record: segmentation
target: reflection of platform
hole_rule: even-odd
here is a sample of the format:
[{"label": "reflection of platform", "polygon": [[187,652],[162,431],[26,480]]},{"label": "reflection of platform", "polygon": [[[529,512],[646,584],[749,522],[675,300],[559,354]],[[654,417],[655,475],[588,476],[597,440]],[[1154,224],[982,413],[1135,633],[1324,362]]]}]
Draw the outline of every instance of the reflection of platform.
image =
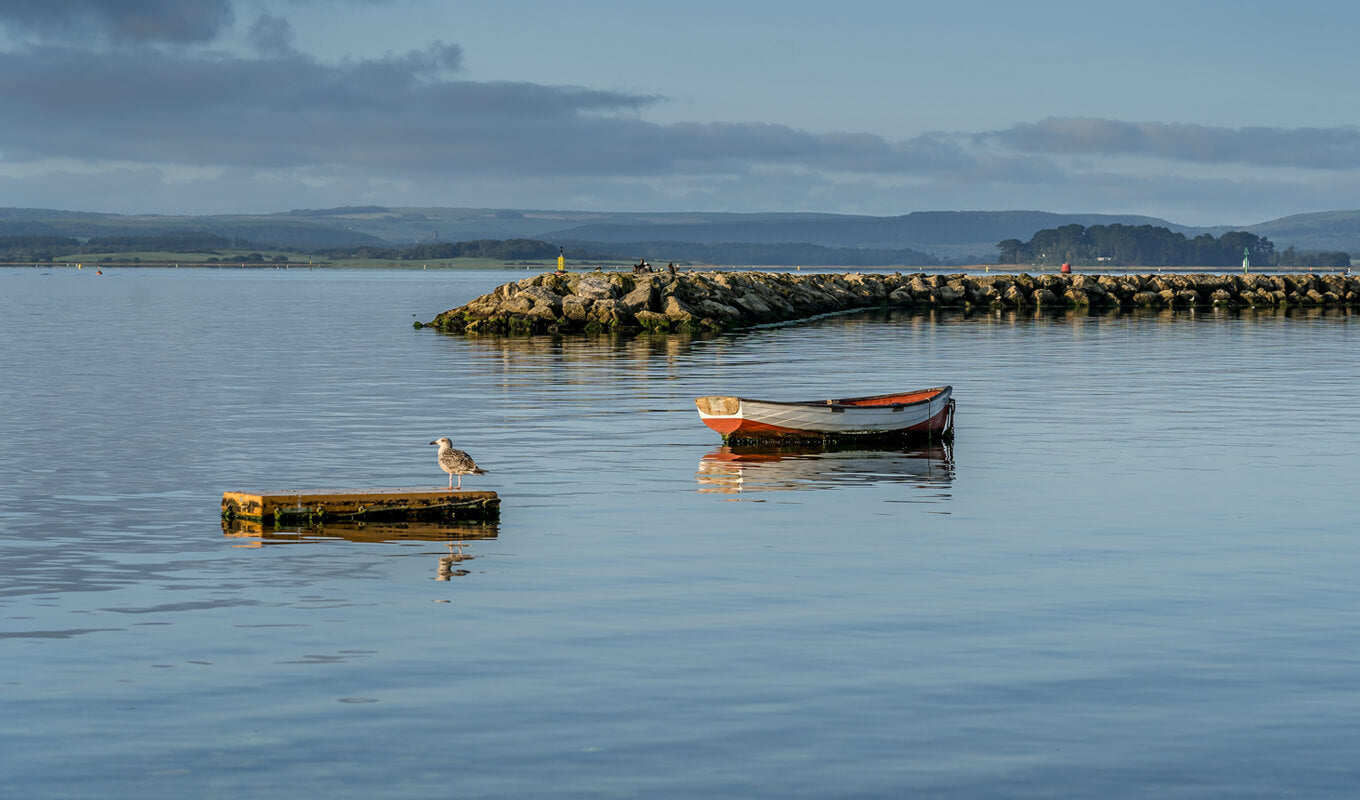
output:
[{"label": "reflection of platform", "polygon": [[222,525],[224,536],[257,539],[262,544],[277,544],[293,542],[331,540],[339,539],[355,542],[373,542],[424,541],[457,543],[466,541],[495,539],[499,533],[499,525],[495,523],[472,523],[456,524],[434,523],[330,523],[314,526],[296,525],[279,527],[270,522],[243,520],[223,520]]},{"label": "reflection of platform", "polygon": [[922,488],[941,488],[949,486],[954,476],[952,447],[946,443],[932,446],[899,450],[871,450],[840,447],[805,447],[801,448],[749,446],[723,447],[704,455],[699,463],[696,475],[700,492],[727,493],[821,489],[892,482],[902,483]]}]

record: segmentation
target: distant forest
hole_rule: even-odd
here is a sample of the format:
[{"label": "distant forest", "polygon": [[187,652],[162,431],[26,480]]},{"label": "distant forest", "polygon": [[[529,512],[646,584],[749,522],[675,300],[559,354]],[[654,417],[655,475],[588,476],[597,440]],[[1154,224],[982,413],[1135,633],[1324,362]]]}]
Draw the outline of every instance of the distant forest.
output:
[{"label": "distant forest", "polygon": [[81,244],[77,239],[61,236],[24,235],[22,236],[0,236],[0,260],[9,261],[48,261],[79,249]]},{"label": "distant forest", "polygon": [[405,247],[380,247],[364,245],[317,249],[313,254],[330,259],[406,260],[410,261],[458,258],[480,258],[502,260],[515,260],[555,258],[558,254],[558,246],[537,240],[525,239],[492,240],[482,239],[463,242],[439,242],[419,244]]},{"label": "distant forest", "polygon": [[0,261],[48,261],[78,252],[115,253],[159,252],[182,253],[250,249],[254,246],[248,240],[201,232],[187,232],[138,236],[115,236],[93,237],[83,241],[72,237],[35,235],[27,236],[0,236]]},{"label": "distant forest", "polygon": [[[72,237],[56,236],[0,236],[0,261],[50,261],[75,253],[123,253],[146,252],[223,254],[261,248],[248,240],[238,237],[232,238],[205,232],[190,232],[139,236],[94,237],[83,241]],[[556,257],[558,247],[538,240],[512,239],[503,241],[491,240],[451,243],[430,243],[397,248],[363,245],[310,249],[292,247],[270,248],[319,256],[330,259],[423,260],[469,257],[505,260],[538,259]]]},{"label": "distant forest", "polygon": [[[204,231],[136,236],[104,236],[83,240],[61,236],[0,236],[0,261],[49,261],[77,253],[126,253],[143,252],[229,254],[252,249],[273,249],[305,254],[330,260],[427,261],[457,258],[478,258],[508,261],[552,259],[558,254],[558,245],[534,239],[480,240],[457,242],[424,243],[400,247],[361,244],[316,248],[283,247],[263,248],[242,237],[230,238]],[[831,247],[808,244],[723,243],[715,244],[664,241],[623,243],[585,242],[566,242],[567,258],[585,260],[644,258],[653,262],[684,261],[761,266],[802,264],[832,266],[924,265],[940,263],[933,255],[916,250]]]},{"label": "distant forest", "polygon": [[911,249],[890,249],[833,247],[802,243],[705,243],[673,241],[621,242],[570,242],[571,247],[580,252],[605,252],[622,259],[644,258],[655,263],[671,261],[688,261],[712,264],[766,266],[809,265],[814,266],[896,266],[940,264],[942,260],[931,254]]},{"label": "distant forest", "polygon": [[1028,264],[1052,266],[1064,263],[1101,266],[1185,266],[1230,267],[1240,265],[1245,251],[1255,266],[1293,266],[1346,267],[1350,265],[1349,253],[1341,252],[1298,253],[1291,247],[1278,253],[1269,239],[1242,231],[1227,232],[1218,238],[1205,233],[1192,239],[1163,227],[1112,225],[1085,226],[1073,224],[1057,228],[1040,230],[1027,242],[1009,238],[997,244],[1000,264]]}]

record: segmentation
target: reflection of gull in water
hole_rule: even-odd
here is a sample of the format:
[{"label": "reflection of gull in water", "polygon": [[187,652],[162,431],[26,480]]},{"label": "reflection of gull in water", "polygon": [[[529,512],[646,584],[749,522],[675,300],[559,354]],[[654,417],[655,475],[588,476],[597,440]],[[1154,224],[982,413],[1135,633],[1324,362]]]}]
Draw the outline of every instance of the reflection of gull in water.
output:
[{"label": "reflection of gull in water", "polygon": [[451,439],[442,437],[428,444],[439,446],[437,460],[439,467],[449,475],[449,488],[454,489],[454,475],[458,476],[458,489],[461,489],[461,476],[466,475],[482,475],[486,472],[478,467],[468,453],[452,447]]},{"label": "reflection of gull in water", "polygon": [[465,555],[462,550],[462,541],[457,541],[457,549],[455,553],[453,541],[448,543],[449,555],[439,557],[436,577],[437,581],[448,581],[452,577],[459,577],[471,574],[465,569],[454,569],[454,565],[459,564],[464,561],[474,559],[472,555]]},{"label": "reflection of gull in water", "polygon": [[[438,557],[436,580],[446,581],[451,578],[471,574],[468,570],[456,567],[477,557],[464,551],[465,543],[470,548],[478,541],[496,540],[499,534],[499,524],[494,522],[450,524],[446,523],[406,522],[377,523],[359,522],[331,523],[313,526],[286,526],[281,528],[256,521],[222,519],[222,529],[225,536],[251,540],[244,546],[257,547],[279,544],[300,544],[341,540],[357,543],[380,544],[406,543],[416,541],[443,542],[449,553]],[[431,554],[427,548],[420,548],[420,556]]]},{"label": "reflection of gull in water", "polygon": [[781,448],[775,447],[723,447],[704,455],[698,466],[696,476],[701,492],[728,493],[821,489],[891,482],[906,483],[919,488],[947,488],[954,478],[952,446],[941,443],[932,446],[899,450],[865,450],[861,444],[855,449],[828,447]]}]

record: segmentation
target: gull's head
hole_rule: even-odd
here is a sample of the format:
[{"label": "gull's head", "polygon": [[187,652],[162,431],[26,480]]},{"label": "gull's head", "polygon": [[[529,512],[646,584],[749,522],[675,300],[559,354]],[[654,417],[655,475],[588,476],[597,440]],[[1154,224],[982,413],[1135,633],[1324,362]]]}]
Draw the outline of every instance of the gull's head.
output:
[{"label": "gull's head", "polygon": [[442,437],[438,439],[429,443],[431,445],[438,445],[442,447],[451,447],[452,445],[451,440],[446,437]]}]

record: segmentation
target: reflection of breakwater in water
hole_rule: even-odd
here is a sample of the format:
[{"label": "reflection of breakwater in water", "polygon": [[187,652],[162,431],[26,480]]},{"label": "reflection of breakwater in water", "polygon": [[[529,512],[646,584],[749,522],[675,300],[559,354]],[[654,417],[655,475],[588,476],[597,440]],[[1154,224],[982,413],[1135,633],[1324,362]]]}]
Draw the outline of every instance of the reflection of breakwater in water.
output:
[{"label": "reflection of breakwater in water", "polygon": [[[1309,307],[1236,309],[1228,308],[1144,309],[987,309],[923,308],[911,309],[881,308],[859,309],[816,319],[795,320],[781,325],[805,328],[888,322],[921,327],[937,325],[983,325],[1020,326],[1058,322],[1093,323],[1135,320],[1177,325],[1192,320],[1230,320],[1268,325],[1300,320],[1346,319],[1358,312],[1350,308]],[[468,345],[480,364],[521,371],[527,368],[544,371],[594,364],[627,364],[686,363],[696,347],[724,347],[734,334],[676,332],[672,333],[647,333],[636,336],[606,333],[573,335],[557,334],[526,336],[509,336],[494,334],[471,334],[449,335]]]},{"label": "reflection of breakwater in water", "polygon": [[[635,336],[608,334],[510,336],[483,334],[441,335],[451,354],[460,359],[460,369],[472,369],[484,375],[497,390],[523,392],[536,403],[571,397],[582,388],[623,380],[633,383],[689,378],[697,367],[709,369],[716,365],[728,374],[713,374],[714,380],[759,373],[767,367],[768,355],[750,350],[749,337],[777,337],[792,326],[724,334],[652,333]],[[1237,310],[1219,309],[1104,311],[1052,309],[1039,310],[871,309],[794,323],[802,344],[782,357],[814,360],[823,355],[809,350],[805,334],[820,330],[876,337],[928,334],[942,327],[998,328],[1022,334],[1033,328],[1062,324],[1077,332],[1125,325],[1131,321],[1151,322],[1168,326],[1230,321],[1236,326],[1279,328],[1296,321],[1328,319],[1344,320],[1356,313],[1352,310],[1317,308]],[[725,388],[731,381],[702,387],[702,394]]]},{"label": "reflection of breakwater in water", "polygon": [[911,488],[936,491],[921,497],[922,501],[945,498],[954,478],[953,450],[949,443],[932,446],[899,450],[850,449],[854,447],[802,447],[744,446],[722,447],[702,456],[695,475],[701,492],[727,494],[760,491],[789,491],[844,488],[897,482]]},{"label": "reflection of breakwater in water", "polygon": [[436,523],[333,523],[315,526],[278,526],[268,523],[238,520],[223,520],[222,526],[224,535],[245,540],[241,547],[263,547],[269,545],[313,543],[329,541],[345,541],[359,543],[379,543],[436,542],[445,544],[449,553],[437,556],[435,579],[444,581],[471,573],[461,565],[478,557],[465,550],[469,542],[495,540],[499,535],[499,523],[440,524]]}]

